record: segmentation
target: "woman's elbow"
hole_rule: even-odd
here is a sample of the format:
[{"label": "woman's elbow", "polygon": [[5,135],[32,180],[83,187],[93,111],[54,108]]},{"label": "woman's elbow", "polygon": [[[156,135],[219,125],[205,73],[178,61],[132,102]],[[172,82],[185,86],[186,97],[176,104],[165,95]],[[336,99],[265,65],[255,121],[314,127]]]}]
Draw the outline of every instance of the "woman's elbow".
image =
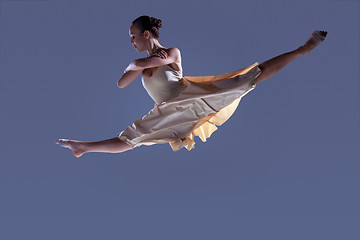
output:
[{"label": "woman's elbow", "polygon": [[125,85],[121,82],[119,80],[117,84],[119,88],[124,88],[127,86]]}]

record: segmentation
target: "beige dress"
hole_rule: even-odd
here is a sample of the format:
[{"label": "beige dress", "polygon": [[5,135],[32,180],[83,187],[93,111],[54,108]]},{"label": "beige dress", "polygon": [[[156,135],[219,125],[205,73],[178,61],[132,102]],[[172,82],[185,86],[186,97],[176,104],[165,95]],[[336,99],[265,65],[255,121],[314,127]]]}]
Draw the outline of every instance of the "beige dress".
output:
[{"label": "beige dress", "polygon": [[155,107],[146,115],[118,134],[118,138],[135,147],[143,145],[149,145],[161,143],[169,143],[174,152],[185,146],[189,151],[195,146],[194,136],[199,136],[204,143],[217,128],[216,125],[219,126],[229,119],[236,109],[242,97],[252,90],[256,87],[255,81],[261,72],[257,63],[234,72],[212,76],[183,77],[181,73],[173,69],[167,65],[160,66],[151,77],[142,77],[143,86],[155,102]]}]

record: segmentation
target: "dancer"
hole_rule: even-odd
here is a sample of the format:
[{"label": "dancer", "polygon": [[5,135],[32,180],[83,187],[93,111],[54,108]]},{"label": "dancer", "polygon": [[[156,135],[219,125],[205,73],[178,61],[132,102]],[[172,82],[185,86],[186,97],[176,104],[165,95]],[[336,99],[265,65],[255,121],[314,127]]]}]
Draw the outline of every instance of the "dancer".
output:
[{"label": "dancer", "polygon": [[260,64],[256,63],[248,67],[229,73],[212,76],[182,76],[181,54],[178,48],[166,48],[159,43],[159,30],[162,26],[162,21],[153,17],[141,16],[133,21],[129,30],[131,42],[138,52],[147,51],[147,57],[132,61],[125,70],[123,75],[118,82],[119,89],[127,86],[141,74],[143,85],[155,103],[155,107],[147,114],[113,138],[94,142],[88,142],[65,139],[58,139],[55,143],[71,150],[77,158],[88,152],[120,153],[142,145],[149,145],[163,143],[169,143],[175,152],[185,146],[189,150],[194,148],[194,137],[198,136],[204,141],[222,124],[227,121],[236,109],[242,97],[255,88],[257,84],[271,77],[296,58],[306,55],[325,39],[327,31],[314,31],[305,43],[294,50],[275,57]]}]

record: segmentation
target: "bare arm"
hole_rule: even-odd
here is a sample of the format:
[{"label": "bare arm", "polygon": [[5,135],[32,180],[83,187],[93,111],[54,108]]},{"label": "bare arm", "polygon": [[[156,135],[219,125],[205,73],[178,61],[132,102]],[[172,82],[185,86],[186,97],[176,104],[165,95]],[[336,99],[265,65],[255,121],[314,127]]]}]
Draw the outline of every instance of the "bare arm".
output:
[{"label": "bare arm", "polygon": [[135,60],[131,62],[125,71],[138,70],[142,70],[144,69],[156,67],[173,63],[179,61],[180,57],[180,53],[179,49],[175,48],[171,48],[167,50],[167,57],[163,58],[156,56],[152,56]]},{"label": "bare arm", "polygon": [[142,70],[131,70],[126,72],[125,72],[123,76],[122,76],[118,82],[118,86],[119,88],[123,88],[127,86],[128,85],[139,76],[142,72]]},{"label": "bare arm", "polygon": [[156,53],[148,57],[134,60],[129,65],[125,70],[125,74],[121,77],[118,83],[119,88],[123,88],[127,86],[128,85],[140,75],[144,69],[149,68],[156,67],[172,63],[177,61],[181,61],[180,51],[176,48],[171,48],[166,51],[162,51],[161,53]]}]

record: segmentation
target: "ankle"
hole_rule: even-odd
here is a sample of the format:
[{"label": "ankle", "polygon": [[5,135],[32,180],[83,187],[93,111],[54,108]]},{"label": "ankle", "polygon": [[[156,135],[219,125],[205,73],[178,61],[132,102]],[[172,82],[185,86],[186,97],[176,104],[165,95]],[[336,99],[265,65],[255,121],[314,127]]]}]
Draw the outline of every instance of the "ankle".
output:
[{"label": "ankle", "polygon": [[79,149],[81,149],[84,153],[89,152],[92,150],[92,146],[91,142],[82,142],[80,146],[79,145]]}]

